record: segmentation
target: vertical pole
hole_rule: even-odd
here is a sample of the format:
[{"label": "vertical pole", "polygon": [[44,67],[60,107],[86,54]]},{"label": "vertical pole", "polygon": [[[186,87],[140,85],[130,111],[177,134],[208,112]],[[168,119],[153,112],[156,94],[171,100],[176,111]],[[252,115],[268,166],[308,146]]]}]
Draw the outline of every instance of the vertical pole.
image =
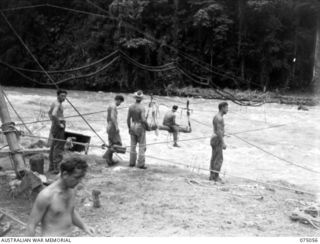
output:
[{"label": "vertical pole", "polygon": [[8,108],[3,94],[3,90],[0,84],[0,115],[2,124],[1,129],[2,127],[2,131],[5,131],[4,135],[5,134],[8,145],[12,154],[12,158],[14,163],[14,167],[15,173],[16,173],[18,177],[20,172],[25,170],[25,166],[24,161],[23,154],[20,148],[16,132],[14,131],[12,127],[14,124],[11,120]]}]

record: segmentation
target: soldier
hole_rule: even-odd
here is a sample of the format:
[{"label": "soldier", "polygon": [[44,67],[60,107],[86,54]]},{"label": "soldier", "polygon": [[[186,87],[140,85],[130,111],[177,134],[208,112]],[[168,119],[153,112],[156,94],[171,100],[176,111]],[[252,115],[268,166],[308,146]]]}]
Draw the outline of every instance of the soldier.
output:
[{"label": "soldier", "polygon": [[50,118],[52,122],[50,133],[52,136],[49,158],[50,163],[49,166],[49,171],[55,174],[59,174],[59,164],[63,157],[64,146],[65,142],[60,140],[65,140],[65,127],[66,125],[63,112],[64,112],[62,104],[65,100],[67,95],[67,91],[63,90],[57,90],[57,100],[52,104],[48,113]]},{"label": "soldier", "polygon": [[176,124],[176,114],[175,114],[178,108],[177,104],[172,107],[172,110],[167,112],[164,117],[163,124],[165,126],[169,127],[169,132],[172,133],[173,133],[174,144],[172,145],[175,147],[181,147],[177,144],[178,138],[179,126],[180,125]]},{"label": "soldier", "polygon": [[110,166],[114,165],[112,158],[114,151],[113,146],[116,145],[122,146],[122,143],[120,135],[117,117],[118,114],[117,107],[121,105],[122,102],[124,102],[124,97],[121,95],[117,95],[115,98],[115,103],[114,105],[110,105],[107,110],[107,130],[109,145],[109,147],[107,151],[103,157],[105,158],[108,165]]},{"label": "soldier", "polygon": [[134,95],[136,102],[129,107],[127,119],[127,124],[131,138],[131,142],[130,159],[129,166],[133,168],[136,164],[136,160],[137,156],[136,149],[137,144],[139,143],[139,153],[137,167],[141,169],[146,169],[145,162],[146,140],[146,131],[149,127],[147,122],[145,113],[145,109],[141,102],[143,99],[143,91],[137,91]]},{"label": "soldier", "polygon": [[73,156],[63,160],[60,166],[60,177],[54,182],[40,192],[35,201],[30,215],[28,224],[27,226],[28,236],[34,236],[36,227],[41,221],[41,232],[42,236],[70,236],[72,229],[71,229],[73,225],[78,227],[90,235],[94,235],[94,230],[86,225],[82,220],[79,214],[75,209],[75,191],[74,189],[80,182],[85,175],[88,167],[86,161],[77,156]]},{"label": "soldier", "polygon": [[209,180],[212,180],[218,182],[222,182],[221,178],[219,176],[219,172],[220,172],[223,161],[223,150],[227,149],[226,148],[226,145],[224,141],[224,121],[223,117],[228,111],[228,103],[224,102],[223,102],[218,105],[219,111],[214,117],[213,120],[213,131],[214,133],[211,139],[212,154],[210,166],[210,176]]}]

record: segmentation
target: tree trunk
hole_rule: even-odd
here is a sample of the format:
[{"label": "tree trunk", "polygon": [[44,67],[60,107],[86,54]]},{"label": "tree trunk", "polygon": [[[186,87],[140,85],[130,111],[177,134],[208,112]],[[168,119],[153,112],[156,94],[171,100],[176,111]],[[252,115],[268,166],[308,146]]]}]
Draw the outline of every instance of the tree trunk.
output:
[{"label": "tree trunk", "polygon": [[[246,79],[245,78],[245,59],[242,50],[243,37],[246,35],[245,25],[244,21],[245,23],[244,17],[245,17],[244,13],[245,3],[246,5],[246,0],[239,0],[238,3],[238,14],[239,24],[238,39],[237,52],[238,58],[240,61],[240,75],[242,80]],[[248,84],[249,89],[250,88],[250,84]]]},{"label": "tree trunk", "polygon": [[[125,9],[123,8],[123,4],[124,2],[122,0],[121,4],[118,5],[119,17],[118,30],[119,34],[118,47],[121,51],[121,45],[120,41],[122,37],[126,37],[127,33],[126,32],[126,26],[123,20],[124,18],[124,13]],[[128,71],[127,66],[125,62],[126,62],[122,57],[120,60],[120,70],[121,78],[119,86],[120,84],[120,90],[124,89],[123,88],[127,89],[128,87]]]},{"label": "tree trunk", "polygon": [[[176,50],[174,54],[175,59],[178,60],[179,54],[179,49],[178,51],[179,43],[178,45],[179,37],[178,39],[179,25],[178,13],[179,7],[179,0],[174,0],[175,9],[173,21],[174,21],[174,36],[173,38],[174,42],[174,46]],[[178,72],[177,75],[179,83],[182,81],[182,76],[180,72]]]},{"label": "tree trunk", "polygon": [[317,20],[316,34],[315,41],[314,62],[313,73],[313,78],[314,90],[315,92],[319,92],[320,90],[320,15],[318,15]]},{"label": "tree trunk", "polygon": [[[295,30],[293,44],[294,42],[293,58],[294,59],[289,61],[292,62],[290,69],[287,73],[285,83],[284,81],[283,89],[286,90],[290,87],[290,82],[294,82],[295,80],[296,65],[297,49],[298,45],[297,44],[297,30]],[[297,26],[296,28],[298,28]]]},{"label": "tree trunk", "polygon": [[269,75],[267,70],[267,66],[265,61],[263,61],[261,62],[260,77],[260,83],[262,91],[265,92],[267,91],[269,83]]},{"label": "tree trunk", "polygon": [[243,31],[244,23],[244,8],[245,0],[239,0],[238,3],[238,17],[239,21],[238,32],[238,36],[237,53],[237,54],[239,58],[241,54],[242,40]]}]

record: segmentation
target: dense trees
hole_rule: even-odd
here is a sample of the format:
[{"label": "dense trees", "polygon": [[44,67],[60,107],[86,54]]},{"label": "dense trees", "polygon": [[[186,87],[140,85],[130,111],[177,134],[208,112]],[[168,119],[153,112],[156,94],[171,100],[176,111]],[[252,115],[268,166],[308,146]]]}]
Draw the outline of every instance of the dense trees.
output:
[{"label": "dense trees", "polygon": [[[72,80],[62,84],[67,87],[76,87],[80,89],[104,89],[112,87],[125,90],[140,87],[144,89],[162,89],[169,85],[174,86],[200,85],[208,83],[231,88],[268,90],[273,89],[299,89],[319,84],[320,50],[320,26],[319,1],[315,0],[187,0],[72,0],[68,1],[58,0],[19,0],[1,0],[0,5],[1,9],[46,3],[67,8],[96,13],[100,15],[90,15],[59,8],[46,6],[14,11],[3,12],[44,67],[48,70],[66,69],[89,64],[118,49],[129,55],[135,61],[130,62],[122,55],[107,69],[101,72],[94,72],[108,63],[112,58],[103,63],[70,73],[51,74],[56,81],[70,77],[92,73],[96,75],[82,79]],[[39,69],[21,45],[4,20],[0,17],[0,62],[28,69]],[[27,85],[31,82],[22,77],[7,66],[1,65],[0,70],[1,83],[16,85],[20,84]],[[20,71],[24,74],[43,83],[48,82],[46,77],[40,73]],[[173,62],[178,69],[162,65]],[[135,62],[148,66],[139,67]]]}]

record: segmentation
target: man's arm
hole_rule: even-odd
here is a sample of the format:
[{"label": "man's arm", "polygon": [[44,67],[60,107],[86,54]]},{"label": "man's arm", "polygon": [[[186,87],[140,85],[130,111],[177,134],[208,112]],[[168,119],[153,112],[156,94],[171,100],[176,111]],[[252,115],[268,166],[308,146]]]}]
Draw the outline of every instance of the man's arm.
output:
[{"label": "man's arm", "polygon": [[141,113],[141,120],[143,124],[147,126],[148,129],[148,124],[146,118],[145,112],[145,108],[143,107],[142,106]]},{"label": "man's arm", "polygon": [[94,232],[93,228],[88,227],[82,220],[78,212],[73,208],[72,215],[72,220],[73,224],[81,229],[87,233],[92,236],[94,233]]},{"label": "man's arm", "polygon": [[127,117],[127,125],[130,132],[131,124],[131,107],[129,107]]},{"label": "man's arm", "polygon": [[33,206],[29,219],[27,227],[28,236],[34,236],[36,227],[42,219],[48,208],[50,203],[49,198],[49,197],[44,194],[39,193],[39,194]]},{"label": "man's arm", "polygon": [[117,131],[119,130],[118,125],[116,113],[116,109],[117,108],[113,107],[111,109],[111,120],[112,122],[115,126]]},{"label": "man's arm", "polygon": [[48,112],[48,117],[49,115],[50,120],[52,120],[52,114],[54,107],[54,103],[52,103]]}]

